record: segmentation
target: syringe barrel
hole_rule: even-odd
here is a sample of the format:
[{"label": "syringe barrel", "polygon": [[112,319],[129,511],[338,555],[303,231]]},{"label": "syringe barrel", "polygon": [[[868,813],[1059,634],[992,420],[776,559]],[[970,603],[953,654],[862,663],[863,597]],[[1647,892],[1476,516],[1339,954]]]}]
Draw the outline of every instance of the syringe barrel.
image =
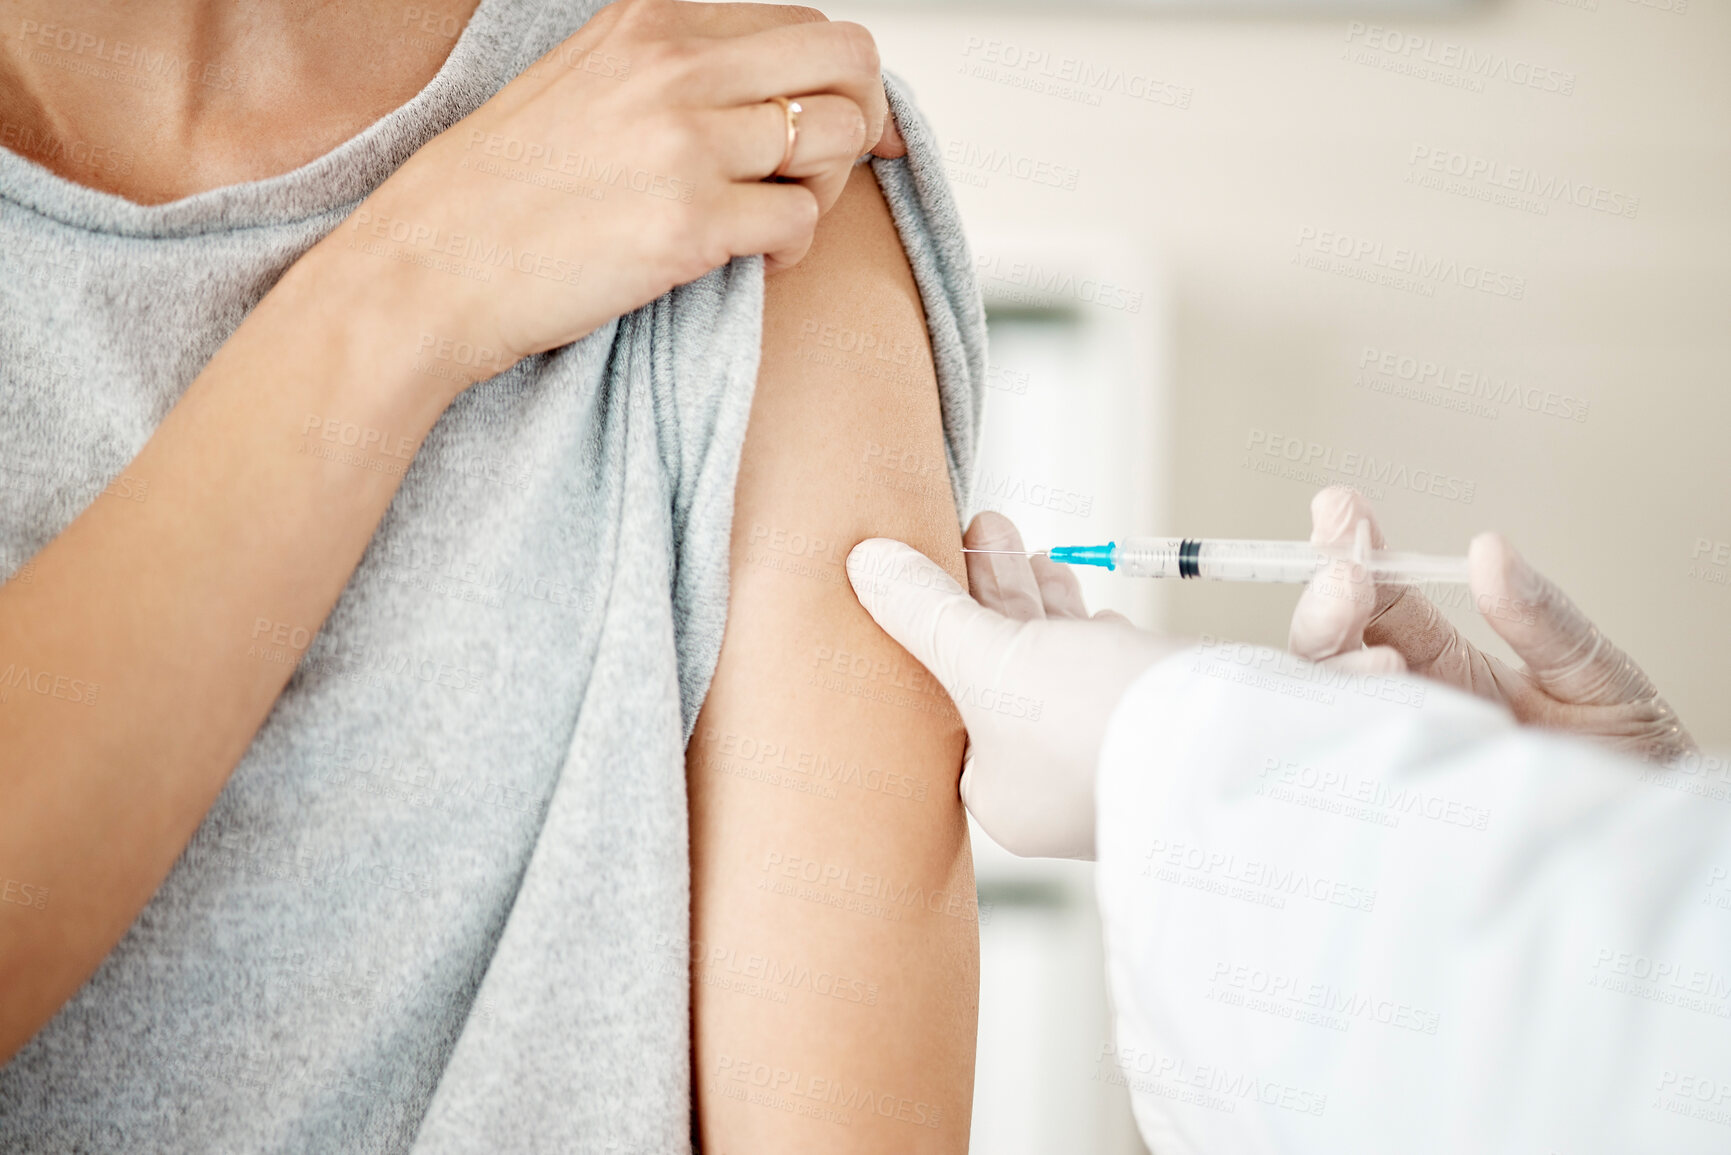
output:
[{"label": "syringe barrel", "polygon": [[[1352,549],[1347,546],[1319,547],[1303,542],[1221,539],[1131,538],[1116,543],[1116,572],[1124,576],[1159,578],[1197,578],[1217,580],[1286,583],[1306,583],[1321,569],[1335,563],[1352,563]],[[1372,551],[1364,562],[1372,577],[1385,583],[1466,582],[1465,559],[1394,551]]]},{"label": "syringe barrel", "polygon": [[1136,538],[1119,541],[1117,549],[1117,572],[1128,576],[1213,579],[1217,580],[1303,583],[1327,560],[1316,548],[1301,542],[1165,538]]}]

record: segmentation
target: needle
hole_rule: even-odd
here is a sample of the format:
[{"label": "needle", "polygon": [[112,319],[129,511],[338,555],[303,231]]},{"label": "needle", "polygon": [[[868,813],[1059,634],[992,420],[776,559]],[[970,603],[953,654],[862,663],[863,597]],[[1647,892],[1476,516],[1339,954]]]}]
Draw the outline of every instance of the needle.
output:
[{"label": "needle", "polygon": [[962,552],[967,553],[1018,556],[1028,557],[1037,556],[1044,556],[1049,552],[1045,550],[1027,551],[991,550],[963,547]]}]

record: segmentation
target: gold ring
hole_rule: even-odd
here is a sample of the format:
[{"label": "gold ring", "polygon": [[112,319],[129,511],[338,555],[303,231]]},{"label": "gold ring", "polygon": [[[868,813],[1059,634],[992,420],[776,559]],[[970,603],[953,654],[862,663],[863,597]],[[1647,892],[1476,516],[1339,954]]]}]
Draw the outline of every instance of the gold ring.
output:
[{"label": "gold ring", "polygon": [[781,105],[784,113],[786,128],[786,142],[783,156],[771,175],[780,176],[793,158],[798,137],[798,118],[803,109],[799,102],[783,96],[775,96],[770,99]]}]

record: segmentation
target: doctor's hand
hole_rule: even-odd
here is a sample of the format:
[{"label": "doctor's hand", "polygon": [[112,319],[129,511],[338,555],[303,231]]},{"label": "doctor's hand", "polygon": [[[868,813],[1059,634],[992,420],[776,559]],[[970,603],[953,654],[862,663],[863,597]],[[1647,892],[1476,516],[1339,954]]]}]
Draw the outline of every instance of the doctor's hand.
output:
[{"label": "doctor's hand", "polygon": [[[1697,749],[1675,713],[1641,669],[1608,640],[1556,586],[1532,569],[1500,535],[1487,533],[1474,538],[1469,549],[1470,586],[1474,605],[1525,664],[1518,670],[1472,646],[1415,586],[1375,585],[1362,572],[1346,574],[1344,564],[1318,574],[1301,596],[1292,621],[1289,648],[1298,655],[1320,661],[1364,645],[1393,648],[1412,671],[1507,706],[1518,721],[1598,738],[1614,748],[1639,757],[1664,761]],[[1360,522],[1367,524],[1371,548],[1386,548],[1369,503],[1353,490],[1330,486],[1312,500],[1313,544],[1352,544]]]},{"label": "doctor's hand", "polygon": [[[1091,859],[1094,855],[1094,778],[1106,722],[1125,690],[1146,668],[1183,647],[1136,628],[1120,615],[1105,610],[1090,618],[1074,573],[1041,557],[967,554],[971,596],[934,562],[902,542],[879,538],[862,542],[849,553],[846,567],[857,596],[881,627],[927,668],[954,701],[970,736],[959,787],[969,812],[995,841],[1017,855]],[[963,539],[968,548],[1021,551],[1025,548],[1015,526],[1001,514],[989,512],[977,516]]]}]

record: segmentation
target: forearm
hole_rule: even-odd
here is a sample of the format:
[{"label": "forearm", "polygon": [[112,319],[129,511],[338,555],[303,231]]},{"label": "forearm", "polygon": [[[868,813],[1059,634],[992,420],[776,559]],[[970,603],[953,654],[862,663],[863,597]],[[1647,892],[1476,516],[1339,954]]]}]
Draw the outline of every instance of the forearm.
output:
[{"label": "forearm", "polygon": [[[960,573],[959,530],[947,476],[935,385],[918,296],[883,201],[869,172],[860,169],[802,265],[768,282],[762,365],[736,498],[729,620],[721,660],[688,755],[692,813],[695,1076],[703,1141],[710,1152],[835,1151],[963,1151],[967,1145],[977,1004],[977,913],[963,811],[955,788],[964,738],[949,698],[922,667],[878,630],[851,595],[841,563],[852,543],[879,533],[904,537]],[[888,356],[822,355],[836,331],[871,334]]]},{"label": "forearm", "polygon": [[[454,394],[453,384],[414,374],[414,324],[384,275],[332,250],[328,240],[291,269],[197,377],[123,475],[142,502],[100,497],[28,563],[27,574],[0,587],[0,670],[13,670],[0,713],[0,848],[5,873],[49,892],[43,912],[0,904],[0,1061],[4,1061],[81,985],[149,899],[219,793],[360,559],[419,444]],[[381,432],[365,449],[343,446],[347,430]],[[350,455],[335,461],[318,454],[333,448]]]}]

